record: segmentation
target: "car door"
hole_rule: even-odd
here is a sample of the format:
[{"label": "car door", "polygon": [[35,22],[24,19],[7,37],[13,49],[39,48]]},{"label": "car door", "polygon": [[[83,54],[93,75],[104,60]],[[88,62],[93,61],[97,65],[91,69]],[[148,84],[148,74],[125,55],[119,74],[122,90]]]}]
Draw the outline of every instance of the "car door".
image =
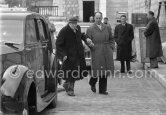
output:
[{"label": "car door", "polygon": [[31,70],[29,71],[33,74],[27,74],[31,76],[27,76],[29,77],[33,77],[35,81],[37,89],[38,89],[38,91],[41,95],[45,93],[45,79],[43,74],[44,70],[43,63],[43,53],[41,48],[42,46],[39,41],[39,38],[37,33],[38,33],[37,27],[36,20],[35,18],[29,18],[29,20],[28,18],[26,22],[25,37],[26,35],[25,40],[25,60],[26,66]]},{"label": "car door", "polygon": [[42,55],[43,59],[43,65],[44,73],[45,79],[44,77],[45,83],[45,90],[48,94],[48,86],[47,88],[48,84],[48,78],[46,77],[50,77],[46,75],[49,74],[50,70],[49,72],[50,68],[50,58],[49,60],[50,50],[49,50],[50,48],[48,36],[48,34],[46,30],[46,26],[44,22],[45,21],[41,19],[41,18],[37,20],[37,24],[39,36],[40,41],[39,39],[39,41],[41,44],[42,48],[42,52],[43,56]]}]

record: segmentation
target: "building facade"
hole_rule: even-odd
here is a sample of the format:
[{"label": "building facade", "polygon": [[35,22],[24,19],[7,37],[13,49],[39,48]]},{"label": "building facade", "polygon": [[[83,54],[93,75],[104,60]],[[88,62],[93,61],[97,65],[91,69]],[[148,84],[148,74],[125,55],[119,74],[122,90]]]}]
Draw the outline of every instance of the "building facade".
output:
[{"label": "building facade", "polygon": [[52,6],[53,4],[53,0],[28,0],[32,2],[30,3],[34,5],[32,6],[36,5],[34,6]]},{"label": "building facade", "polygon": [[59,7],[59,16],[64,16],[68,18],[68,17],[73,16],[78,16],[80,21],[84,22],[88,22],[90,16],[94,16],[94,12],[100,11],[103,13],[103,17],[108,17],[109,19],[110,24],[114,27],[117,23],[117,18],[118,12],[127,12],[128,22],[131,23],[132,23],[132,13],[146,13],[150,10],[154,11],[156,19],[158,16],[159,18],[159,22],[160,26],[166,25],[166,16],[165,12],[166,6],[165,8],[166,0],[53,0],[53,5],[55,5]]},{"label": "building facade", "polygon": [[114,26],[117,22],[116,23],[117,12],[128,12],[128,0],[53,0],[53,5],[55,5],[59,7],[59,16],[66,16],[67,18],[71,16],[78,16],[80,21],[87,22],[89,21],[89,17],[94,15],[95,12],[99,11],[103,13],[103,17],[108,17],[109,19],[110,24]]}]

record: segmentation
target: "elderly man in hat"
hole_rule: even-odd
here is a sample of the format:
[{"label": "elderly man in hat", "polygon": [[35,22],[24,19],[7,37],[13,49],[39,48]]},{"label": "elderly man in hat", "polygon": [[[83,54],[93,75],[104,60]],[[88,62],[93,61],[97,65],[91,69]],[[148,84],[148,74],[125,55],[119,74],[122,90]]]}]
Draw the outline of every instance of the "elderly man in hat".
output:
[{"label": "elderly man in hat", "polygon": [[82,42],[83,39],[86,43],[86,37],[85,35],[81,33],[81,29],[79,25],[77,25],[77,21],[78,21],[77,17],[71,17],[67,25],[61,29],[57,38],[56,45],[58,59],[59,58],[63,60],[63,64],[62,69],[64,73],[63,80],[64,78],[65,82],[63,85],[66,91],[69,96],[75,96],[74,91],[74,85],[76,80],[78,80],[82,79],[87,76],[87,71],[85,71],[86,67],[86,65],[84,55],[84,50]]}]

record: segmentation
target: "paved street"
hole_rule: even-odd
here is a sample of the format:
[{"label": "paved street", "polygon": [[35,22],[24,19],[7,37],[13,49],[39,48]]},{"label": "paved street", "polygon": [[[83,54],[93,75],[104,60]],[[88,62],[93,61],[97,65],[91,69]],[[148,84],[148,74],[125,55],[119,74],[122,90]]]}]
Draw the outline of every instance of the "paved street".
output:
[{"label": "paved street", "polygon": [[[128,77],[120,78],[116,76],[116,77],[112,78],[108,78],[108,89],[109,95],[107,96],[92,93],[88,84],[88,78],[85,79],[76,83],[75,92],[77,96],[75,97],[71,97],[67,96],[65,92],[62,92],[58,94],[58,103],[57,108],[53,109],[46,110],[40,114],[47,115],[166,115],[166,89],[165,89],[160,85],[158,81],[153,78],[149,77],[136,78],[135,76],[134,78]],[[134,70],[139,69],[140,69],[138,65],[134,64],[131,65]],[[119,63],[115,61],[115,69],[119,69]],[[126,76],[126,73],[122,75]]]}]

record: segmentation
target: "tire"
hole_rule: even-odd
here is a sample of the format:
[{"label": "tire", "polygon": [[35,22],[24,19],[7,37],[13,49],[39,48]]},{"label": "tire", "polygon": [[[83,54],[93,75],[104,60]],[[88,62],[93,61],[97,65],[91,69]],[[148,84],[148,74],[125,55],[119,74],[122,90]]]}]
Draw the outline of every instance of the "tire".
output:
[{"label": "tire", "polygon": [[[25,106],[22,112],[22,115],[34,115],[38,112],[36,112],[36,108],[33,108],[29,106],[28,98],[25,100],[27,100],[25,104]],[[28,94],[29,96],[29,91]]]},{"label": "tire", "polygon": [[[32,106],[28,105],[30,104],[30,100],[32,100],[31,97],[31,96],[36,97],[36,92],[35,94],[36,89],[35,84],[30,80],[28,80],[28,78],[24,76],[23,83],[24,85],[25,83],[25,88],[23,92],[25,92],[23,94],[24,102],[27,102],[24,104],[24,108],[22,112],[22,115],[35,115],[36,111],[36,106]],[[36,99],[35,97],[33,101],[31,101],[31,102],[35,102],[34,105],[36,105]],[[33,91],[33,96],[32,94]]]},{"label": "tire", "polygon": [[36,115],[38,113],[34,111],[32,112],[31,112],[27,109],[25,107],[22,113],[22,115]]}]

